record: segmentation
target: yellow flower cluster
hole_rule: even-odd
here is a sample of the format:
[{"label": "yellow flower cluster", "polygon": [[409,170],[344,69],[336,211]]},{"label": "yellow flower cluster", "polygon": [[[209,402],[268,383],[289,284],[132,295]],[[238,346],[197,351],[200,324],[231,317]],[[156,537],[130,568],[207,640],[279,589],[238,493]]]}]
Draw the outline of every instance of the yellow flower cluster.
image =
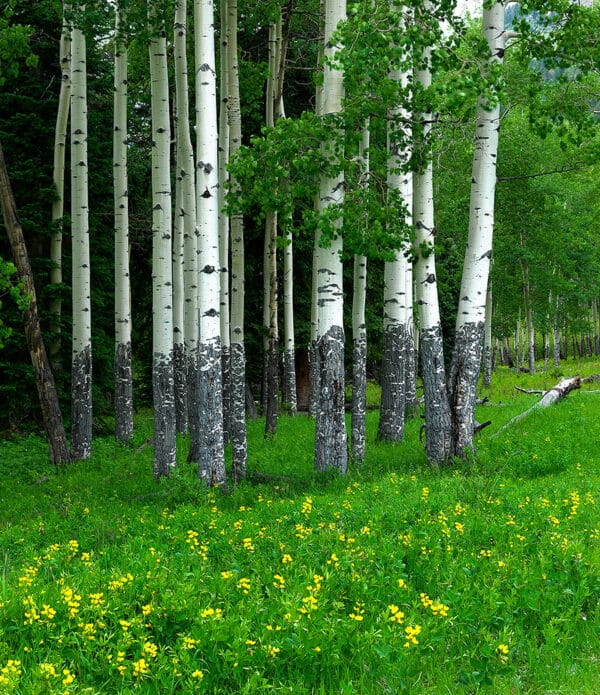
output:
[{"label": "yellow flower cluster", "polygon": [[405,636],[406,640],[403,646],[408,649],[411,645],[411,644],[416,645],[418,644],[418,640],[416,638],[421,632],[421,626],[417,624],[413,626],[407,626],[405,629]]},{"label": "yellow flower cluster", "polygon": [[279,574],[275,574],[274,577],[273,586],[278,589],[284,589],[285,585],[285,579]]},{"label": "yellow flower cluster", "polygon": [[447,605],[437,601],[433,601],[426,593],[422,592],[420,594],[420,599],[423,606],[430,609],[434,615],[442,617],[447,617],[449,609]]},{"label": "yellow flower cluster", "polygon": [[202,618],[211,618],[215,620],[219,620],[223,618],[223,610],[219,608],[213,609],[212,606],[201,611],[200,616]]},{"label": "yellow flower cluster", "polygon": [[68,613],[70,618],[73,618],[78,614],[81,603],[81,595],[77,594],[68,586],[65,586],[61,588],[61,596],[64,602],[68,607]]},{"label": "yellow flower cluster", "polygon": [[364,603],[358,600],[353,607],[353,611],[349,614],[349,618],[358,622],[363,621],[364,617],[363,617],[365,612],[364,607]]},{"label": "yellow flower cluster", "polygon": [[389,621],[397,624],[401,624],[404,622],[405,614],[401,611],[397,605],[392,604],[387,607],[390,613]]},{"label": "yellow flower cluster", "polygon": [[248,594],[251,584],[250,579],[243,577],[242,576],[237,583],[237,588],[242,590],[243,594]]}]

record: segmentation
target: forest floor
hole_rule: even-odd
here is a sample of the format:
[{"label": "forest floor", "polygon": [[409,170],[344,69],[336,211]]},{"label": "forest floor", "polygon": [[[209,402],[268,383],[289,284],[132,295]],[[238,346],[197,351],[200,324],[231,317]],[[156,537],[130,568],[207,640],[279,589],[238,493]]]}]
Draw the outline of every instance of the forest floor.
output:
[{"label": "forest floor", "polygon": [[562,693],[590,695],[600,692],[600,399],[598,382],[589,384],[547,409],[536,411],[496,436],[499,428],[540,398],[514,389],[548,389],[565,376],[600,373],[599,360],[566,363],[548,373],[520,374],[499,368],[490,387],[480,391],[490,401],[477,409],[477,420],[493,422],[480,435],[475,459],[442,468],[428,467],[419,437],[420,417],[407,422],[405,442],[394,446],[376,442],[377,411],[368,412],[367,460],[344,476],[315,474],[313,467],[314,425],[307,416],[281,417],[276,438],[263,439],[264,420],[248,421],[249,479],[226,493],[200,487],[194,467],[185,463],[187,438],[179,438],[179,469],[168,479],[155,484],[152,477],[151,412],[137,413],[135,441],[123,447],[108,437],[96,438],[92,459],[57,471],[48,464],[45,443],[36,436],[0,442],[0,693],[374,693]]}]

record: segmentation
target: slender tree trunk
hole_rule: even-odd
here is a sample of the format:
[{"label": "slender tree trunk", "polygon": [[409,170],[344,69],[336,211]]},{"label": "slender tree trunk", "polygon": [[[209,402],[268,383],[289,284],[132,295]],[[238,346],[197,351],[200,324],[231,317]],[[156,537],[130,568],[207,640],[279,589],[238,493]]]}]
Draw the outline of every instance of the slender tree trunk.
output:
[{"label": "slender tree trunk", "polygon": [[285,223],[283,234],[286,242],[283,253],[284,259],[284,271],[283,275],[284,295],[284,365],[285,403],[290,415],[295,415],[297,411],[297,392],[296,385],[295,352],[294,309],[293,303],[294,299],[293,284],[293,240],[291,227],[292,223],[289,217]]},{"label": "slender tree trunk", "polygon": [[11,245],[14,260],[19,276],[24,281],[24,290],[29,300],[27,308],[23,312],[25,335],[32,363],[35,381],[41,408],[46,437],[49,447],[50,460],[53,465],[71,463],[71,457],[68,449],[62,417],[52,373],[42,337],[37,310],[36,292],[22,229],[7,171],[2,148],[0,142],[0,205],[2,209],[3,219]]},{"label": "slender tree trunk", "polygon": [[[266,215],[265,228],[263,268],[264,283],[263,302],[264,346],[263,411],[265,415],[265,436],[274,436],[277,428],[279,383],[278,378],[279,350],[277,254],[276,248],[278,216],[277,211],[268,211]],[[281,38],[281,14],[277,22],[269,25],[269,73],[266,92],[266,127],[273,127],[275,123],[275,99],[279,69],[279,58]]]},{"label": "slender tree trunk", "polygon": [[600,354],[599,324],[598,301],[596,297],[592,302],[592,312],[593,334],[593,354],[597,356]]},{"label": "slender tree trunk", "polygon": [[220,302],[219,213],[218,148],[218,136],[214,18],[214,0],[195,0],[196,65],[197,207],[200,236],[199,254],[200,278],[199,308],[200,324],[200,386],[199,391],[200,417],[200,448],[198,464],[199,477],[209,486],[226,484],[223,431],[223,410],[221,373]]},{"label": "slender tree trunk", "polygon": [[120,442],[125,442],[133,438],[133,396],[130,287],[129,266],[128,175],[127,75],[128,71],[128,54],[122,31],[122,17],[117,6],[115,18],[115,44],[113,164],[114,213],[115,237],[115,353],[114,364],[115,396],[114,400],[115,414],[115,439]]},{"label": "slender tree trunk", "polygon": [[[531,373],[535,373],[535,333],[533,321],[533,316],[530,297],[529,272],[529,268],[525,263],[521,262],[521,266],[523,281],[523,294],[525,309],[525,319],[527,335],[528,368]],[[524,244],[522,239],[522,245]]]},{"label": "slender tree trunk", "polygon": [[[188,401],[186,369],[184,315],[185,308],[184,285],[184,241],[185,233],[184,229],[183,186],[183,179],[180,174],[181,170],[179,152],[176,156],[177,175],[176,173],[175,209],[172,261],[173,289],[173,354],[174,394],[176,421],[176,432],[186,435],[188,424]],[[178,144],[179,134],[180,117],[176,115],[174,119],[175,140]]]},{"label": "slender tree trunk", "polygon": [[[318,292],[319,278],[318,274],[319,258],[319,235],[315,234],[312,259],[311,295],[310,332],[310,342],[308,351],[310,388],[309,407],[309,415],[316,420],[318,415],[319,407],[319,394],[321,389],[320,380],[320,368],[318,344],[319,338],[319,301]],[[325,54],[325,35],[326,0],[320,0],[320,29],[317,68],[322,72]],[[322,117],[324,113],[324,80],[318,79],[315,94],[315,113],[318,118]],[[316,194],[314,204],[315,209],[318,213],[320,206],[320,196]]]},{"label": "slender tree trunk", "polygon": [[[190,435],[190,446],[188,454],[188,462],[199,460],[199,453],[201,433],[199,386],[198,251],[198,230],[196,208],[195,163],[190,128],[189,87],[189,73],[187,57],[187,0],[180,0],[175,13],[174,30],[174,48],[176,107],[176,117],[177,203],[176,210],[177,230],[173,269],[176,280],[174,284],[174,306],[178,307],[174,315],[174,323],[179,322],[184,330],[174,331],[174,372],[176,424],[178,432],[185,432],[187,423]],[[183,259],[180,263],[180,253],[183,245]],[[183,292],[183,302],[177,299]]]},{"label": "slender tree trunk", "polygon": [[[166,34],[164,27],[152,27],[154,34],[149,43],[151,88],[152,134],[152,178],[153,218],[152,223],[153,257],[153,386],[155,419],[154,450],[154,475],[156,479],[168,475],[176,465],[176,424],[174,394],[173,351],[172,274],[172,231],[170,161],[170,148],[171,130],[170,125]],[[152,18],[152,5],[149,12]]]},{"label": "slender tree trunk", "polygon": [[484,340],[483,371],[483,386],[491,386],[492,362],[492,283],[489,279],[486,296],[485,317]]},{"label": "slender tree trunk", "polygon": [[[416,354],[415,331],[413,309],[414,284],[413,279],[413,264],[409,254],[407,261],[405,298],[406,304],[406,342],[405,381],[405,417],[413,417],[417,413],[416,379],[417,375],[416,364]],[[405,253],[408,253],[409,246],[407,247]]]},{"label": "slender tree trunk", "polygon": [[[63,14],[60,44],[60,59],[61,81],[55,130],[53,176],[56,196],[52,204],[52,232],[50,240],[50,285],[58,286],[62,285],[62,239],[63,235],[65,158],[68,123],[71,95],[71,29],[65,16],[69,9],[67,4],[63,4]],[[58,292],[53,296],[50,306],[52,318],[51,331],[53,335],[50,346],[50,360],[54,369],[62,369],[61,358],[61,335],[62,295]]]},{"label": "slender tree trunk", "polygon": [[219,54],[220,68],[219,153],[219,241],[220,273],[220,318],[222,379],[223,421],[223,436],[225,445],[229,443],[231,427],[231,344],[230,339],[229,242],[230,236],[229,217],[225,210],[226,187],[229,176],[227,168],[229,160],[229,125],[227,104],[229,95],[228,78],[228,44],[230,32],[228,25],[227,0],[220,0],[221,41]]},{"label": "slender tree trunk", "polygon": [[[367,339],[365,310],[366,304],[367,272],[367,256],[356,254],[354,258],[353,281],[352,323],[353,337],[352,407],[351,426],[351,451],[353,460],[359,463],[364,462],[366,446],[366,379]],[[369,153],[370,139],[369,122],[363,126],[362,138],[359,148],[359,161],[362,169],[361,174],[361,185],[366,191],[369,187],[370,165]]]},{"label": "slender tree trunk", "polygon": [[[404,247],[396,255],[395,260],[386,262],[384,272],[384,313],[381,379],[381,401],[378,437],[384,441],[397,442],[403,440],[406,405],[406,363],[411,357],[408,353],[408,329],[407,288],[408,262]],[[407,215],[406,221],[410,222],[412,206],[412,175],[406,171],[409,157],[408,144],[411,138],[409,127],[401,124],[409,123],[409,115],[403,109],[395,108],[391,111],[388,123],[387,146],[387,184],[388,196],[399,195]],[[408,83],[408,74],[395,70],[389,76],[405,89]]]},{"label": "slender tree trunk", "polygon": [[[318,308],[318,335],[317,344],[320,369],[320,383],[315,442],[315,466],[318,471],[332,467],[346,473],[348,457],[345,418],[345,395],[343,305],[342,238],[339,234],[326,249],[318,245],[317,284]],[[326,64],[324,69],[323,90],[323,116],[338,113],[342,110],[343,90],[343,73]],[[341,208],[344,198],[344,184],[343,171],[333,176],[321,175],[319,191],[319,212],[324,213],[331,210],[333,206]],[[346,0],[325,0],[325,33],[324,50],[326,59],[334,58],[339,49],[331,40],[338,23],[346,17]],[[333,224],[341,226],[341,221],[339,217]],[[330,143],[323,143],[324,148],[330,147]]]},{"label": "slender tree trunk", "polygon": [[[231,403],[231,415],[230,430],[233,449],[233,478],[236,483],[245,476],[247,464],[247,444],[245,414],[245,383],[244,304],[244,232],[242,214],[233,214],[230,220],[231,236]],[[227,47],[228,65],[228,104],[230,143],[230,157],[234,156],[241,144],[242,134],[239,89],[239,73],[237,40],[238,0],[228,0],[228,43]],[[230,180],[230,190],[235,194],[239,186],[237,180],[232,176]]]},{"label": "slender tree trunk", "polygon": [[72,367],[72,431],[71,440],[73,459],[78,460],[89,458],[92,450],[92,366],[90,265],[88,189],[87,122],[87,82],[86,41],[81,29],[73,28],[72,34],[71,151],[72,264],[73,324]]},{"label": "slender tree trunk", "polygon": [[[485,318],[485,301],[491,256],[494,218],[494,201],[499,128],[500,124],[500,106],[496,94],[492,92],[489,98],[479,96],[477,108],[477,118],[472,175],[468,239],[463,269],[449,384],[452,403],[454,454],[462,458],[473,448],[474,424],[474,413],[481,359]],[[489,7],[484,6],[482,22],[483,33],[490,50],[489,69],[502,65],[504,50],[504,8],[502,3],[495,3]]]}]

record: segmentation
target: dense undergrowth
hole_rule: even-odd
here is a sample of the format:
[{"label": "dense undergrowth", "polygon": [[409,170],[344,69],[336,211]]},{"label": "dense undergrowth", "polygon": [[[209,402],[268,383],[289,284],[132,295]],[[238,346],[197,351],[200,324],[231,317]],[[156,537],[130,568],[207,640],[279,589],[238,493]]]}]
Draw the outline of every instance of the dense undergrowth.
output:
[{"label": "dense undergrowth", "polygon": [[[418,440],[419,418],[407,423],[406,443],[392,447],[375,441],[377,412],[369,412],[367,460],[344,477],[313,473],[313,423],[306,417],[282,418],[274,440],[262,439],[263,421],[249,422],[249,469],[272,477],[251,478],[227,494],[199,487],[193,467],[185,464],[185,439],[180,440],[179,471],[158,485],[152,480],[151,419],[148,413],[138,415],[135,442],[119,447],[109,437],[95,440],[93,459],[58,471],[47,465],[45,444],[35,437],[0,443],[0,561],[0,693],[403,693],[595,693],[599,691],[600,495],[600,395],[577,391],[553,407],[534,413],[498,435],[497,429],[540,397],[516,393],[512,387],[545,388],[559,381],[560,373],[525,375],[499,370],[486,394],[491,402],[479,408],[478,419],[493,422],[479,437],[477,458],[442,469],[430,469]],[[600,372],[599,362],[562,366],[564,374]]]}]

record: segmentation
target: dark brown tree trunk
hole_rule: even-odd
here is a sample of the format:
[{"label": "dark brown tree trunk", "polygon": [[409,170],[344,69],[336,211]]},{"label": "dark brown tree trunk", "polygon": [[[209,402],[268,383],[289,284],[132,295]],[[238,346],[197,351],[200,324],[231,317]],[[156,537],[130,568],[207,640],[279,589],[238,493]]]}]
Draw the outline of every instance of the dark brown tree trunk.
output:
[{"label": "dark brown tree trunk", "polygon": [[32,362],[45,430],[50,452],[50,459],[53,464],[63,464],[71,462],[71,456],[68,449],[62,416],[59,405],[53,376],[50,367],[40,328],[34,282],[21,225],[7,172],[2,147],[0,143],[0,201],[4,220],[18,273],[24,284],[26,293],[29,298],[29,304],[23,313],[25,335]]}]

